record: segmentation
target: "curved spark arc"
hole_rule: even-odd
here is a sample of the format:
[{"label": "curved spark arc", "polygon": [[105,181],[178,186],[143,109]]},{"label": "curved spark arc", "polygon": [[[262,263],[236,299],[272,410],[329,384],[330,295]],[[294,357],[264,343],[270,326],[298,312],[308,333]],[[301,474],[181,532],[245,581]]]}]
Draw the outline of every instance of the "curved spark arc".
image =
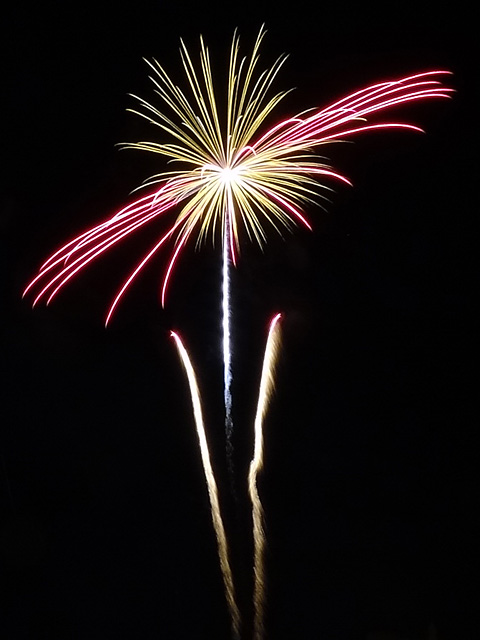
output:
[{"label": "curved spark arc", "polygon": [[203,420],[199,390],[194,370],[189,356],[178,333],[171,330],[171,336],[175,341],[179,356],[186,373],[189,385],[195,422],[199,443],[203,467],[210,501],[212,521],[217,541],[218,553],[225,591],[226,598],[230,614],[234,640],[240,639],[241,616],[236,601],[235,591],[230,563],[228,546],[219,503],[218,490],[211,462]]},{"label": "curved spark arc", "polygon": [[[147,262],[153,257],[158,250],[174,231],[180,223],[178,221],[154,246],[148,254],[141,261],[127,279],[117,294],[110,307],[105,322],[105,327],[107,327],[117,305],[124,294],[137,275],[143,268]],[[167,271],[166,279],[170,272],[171,271]]]},{"label": "curved spark arc", "polygon": [[274,374],[280,347],[280,324],[281,314],[277,313],[270,323],[262,370],[254,428],[255,435],[254,440],[254,453],[249,467],[248,482],[249,493],[252,505],[252,512],[254,547],[254,592],[253,596],[254,612],[254,640],[262,640],[264,636],[265,573],[264,560],[266,541],[263,523],[263,510],[257,487],[257,477],[263,466],[263,423],[274,387]]}]

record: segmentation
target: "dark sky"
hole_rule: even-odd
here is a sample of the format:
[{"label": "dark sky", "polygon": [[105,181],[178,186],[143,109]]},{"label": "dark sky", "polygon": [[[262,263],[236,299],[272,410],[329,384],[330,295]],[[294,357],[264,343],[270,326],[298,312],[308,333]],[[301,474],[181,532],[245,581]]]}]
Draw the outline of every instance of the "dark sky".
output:
[{"label": "dark sky", "polygon": [[[251,452],[254,408],[267,322],[275,311],[284,311],[283,346],[275,395],[266,424],[266,461],[261,483],[269,547],[267,631],[269,640],[401,640],[460,640],[474,637],[477,575],[478,443],[473,416],[473,329],[471,296],[475,269],[473,103],[474,77],[470,55],[473,16],[452,5],[448,12],[418,3],[359,4],[299,2],[259,4],[131,2],[128,9],[88,0],[74,5],[33,6],[18,3],[3,16],[3,184],[1,192],[2,261],[2,370],[4,374],[0,450],[0,575],[5,587],[0,596],[0,637],[5,640],[229,639],[229,626],[186,382],[167,330],[181,331],[198,369],[208,430],[247,628],[251,612],[251,536],[245,478]],[[150,241],[147,233],[92,266],[48,308],[34,309],[19,298],[25,284],[48,254],[64,240],[115,211],[143,179],[165,166],[153,157],[116,149],[115,143],[155,133],[125,109],[133,104],[128,92],[151,97],[144,58],[154,56],[179,78],[179,36],[195,51],[200,32],[210,45],[215,68],[221,72],[235,26],[249,45],[263,21],[268,29],[263,59],[268,65],[283,51],[291,54],[276,88],[297,87],[278,112],[285,115],[325,104],[368,83],[431,68],[452,69],[455,100],[408,107],[397,114],[426,128],[427,135],[387,133],[331,149],[332,162],[351,177],[355,189],[339,188],[326,212],[310,208],[315,233],[300,231],[283,241],[273,236],[265,253],[249,247],[234,277],[234,388],[236,503],[229,493],[224,450],[219,316],[220,256],[211,249],[188,253],[174,277],[168,310],[161,311],[157,293],[165,255],[154,262],[128,297],[109,331],[102,328],[105,310],[114,290]]]}]

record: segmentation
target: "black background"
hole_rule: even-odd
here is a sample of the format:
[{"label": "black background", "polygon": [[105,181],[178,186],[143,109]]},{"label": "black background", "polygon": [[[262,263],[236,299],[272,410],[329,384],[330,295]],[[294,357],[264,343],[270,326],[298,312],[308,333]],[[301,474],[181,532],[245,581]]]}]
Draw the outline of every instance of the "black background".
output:
[{"label": "black background", "polygon": [[[212,452],[220,486],[248,639],[251,584],[251,542],[245,479],[252,443],[253,414],[267,322],[275,311],[284,311],[283,344],[276,393],[266,424],[266,460],[261,485],[269,542],[267,633],[272,640],[323,638],[330,640],[385,638],[456,640],[477,638],[476,592],[478,444],[472,412],[474,360],[471,304],[476,247],[473,234],[478,199],[474,183],[472,21],[458,3],[447,10],[410,3],[349,5],[299,1],[288,5],[140,2],[124,7],[107,2],[44,6],[18,3],[3,16],[3,183],[1,197],[3,319],[0,487],[0,547],[4,588],[0,600],[0,637],[5,640],[229,638],[229,625],[186,381],[167,331],[180,330],[198,370]],[[426,136],[392,131],[331,148],[333,164],[353,180],[354,189],[339,187],[326,212],[311,207],[314,234],[300,230],[283,240],[272,235],[265,253],[247,246],[234,279],[234,399],[237,505],[229,497],[222,430],[220,254],[208,246],[200,253],[188,250],[173,279],[167,311],[160,310],[158,288],[167,253],[161,254],[131,291],[107,332],[102,321],[111,295],[151,241],[148,230],[85,271],[49,308],[31,309],[20,293],[44,258],[65,239],[114,212],[144,178],[165,166],[149,154],[114,149],[115,143],[157,134],[125,109],[133,104],[129,92],[151,97],[144,57],[156,57],[181,82],[178,48],[180,36],[194,52],[201,32],[210,46],[214,67],[221,77],[234,28],[239,27],[246,53],[263,21],[268,30],[261,57],[266,66],[284,51],[291,55],[275,87],[296,89],[279,108],[279,117],[329,102],[368,83],[436,67],[453,70],[454,99],[404,108],[395,117],[425,126]]]}]

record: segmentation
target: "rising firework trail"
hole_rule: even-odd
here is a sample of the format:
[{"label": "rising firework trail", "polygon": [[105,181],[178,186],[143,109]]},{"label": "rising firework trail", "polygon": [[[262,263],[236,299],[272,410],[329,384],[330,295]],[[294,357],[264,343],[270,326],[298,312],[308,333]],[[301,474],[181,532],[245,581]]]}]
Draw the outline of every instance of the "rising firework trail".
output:
[{"label": "rising firework trail", "polygon": [[274,376],[280,345],[280,322],[281,314],[279,313],[271,320],[268,335],[263,363],[254,428],[254,451],[249,470],[248,479],[248,486],[252,507],[252,513],[254,548],[254,591],[253,595],[254,613],[254,640],[261,640],[264,636],[265,573],[264,562],[266,543],[263,521],[263,510],[257,487],[257,477],[263,466],[263,423],[274,387]]},{"label": "rising firework trail", "polygon": [[199,390],[192,364],[187,352],[178,333],[172,331],[171,336],[175,341],[180,358],[186,372],[190,390],[194,416],[201,454],[202,462],[206,480],[210,502],[212,521],[217,541],[218,553],[228,607],[230,612],[233,638],[237,640],[240,636],[240,613],[236,601],[232,572],[230,566],[228,546],[219,503],[218,490],[211,462],[203,420]]},{"label": "rising firework trail", "polygon": [[232,380],[231,345],[231,339],[230,318],[231,314],[230,293],[230,261],[229,240],[230,236],[229,229],[229,216],[227,216],[224,224],[223,257],[222,307],[223,325],[223,357],[224,381],[225,430],[227,459],[228,470],[230,477],[230,483],[233,495],[235,495],[233,451],[233,446],[232,437],[233,433],[232,400],[231,386]]}]

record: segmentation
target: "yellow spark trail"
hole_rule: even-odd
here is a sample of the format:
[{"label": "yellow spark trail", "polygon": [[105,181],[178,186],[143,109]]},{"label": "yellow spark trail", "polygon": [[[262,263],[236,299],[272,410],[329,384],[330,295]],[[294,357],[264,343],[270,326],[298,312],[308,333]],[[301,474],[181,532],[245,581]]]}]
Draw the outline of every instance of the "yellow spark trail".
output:
[{"label": "yellow spark trail", "polygon": [[278,314],[271,320],[266,346],[262,370],[257,408],[254,427],[255,431],[254,452],[250,465],[248,479],[249,492],[252,505],[253,533],[254,541],[254,590],[253,594],[254,614],[254,640],[261,640],[264,636],[265,575],[264,560],[266,541],[263,525],[263,510],[257,488],[257,476],[263,467],[263,422],[274,387],[274,376],[276,363],[280,347],[280,328],[279,321],[282,314]]},{"label": "yellow spark trail", "polygon": [[175,341],[179,355],[186,372],[190,389],[195,422],[198,436],[203,466],[209,495],[213,525],[217,541],[219,560],[224,583],[226,597],[231,619],[232,633],[235,640],[240,639],[240,629],[241,623],[240,612],[236,603],[235,592],[232,573],[229,560],[228,546],[219,503],[217,484],[213,473],[203,420],[199,391],[194,370],[187,352],[178,334],[172,331],[171,335]]}]

